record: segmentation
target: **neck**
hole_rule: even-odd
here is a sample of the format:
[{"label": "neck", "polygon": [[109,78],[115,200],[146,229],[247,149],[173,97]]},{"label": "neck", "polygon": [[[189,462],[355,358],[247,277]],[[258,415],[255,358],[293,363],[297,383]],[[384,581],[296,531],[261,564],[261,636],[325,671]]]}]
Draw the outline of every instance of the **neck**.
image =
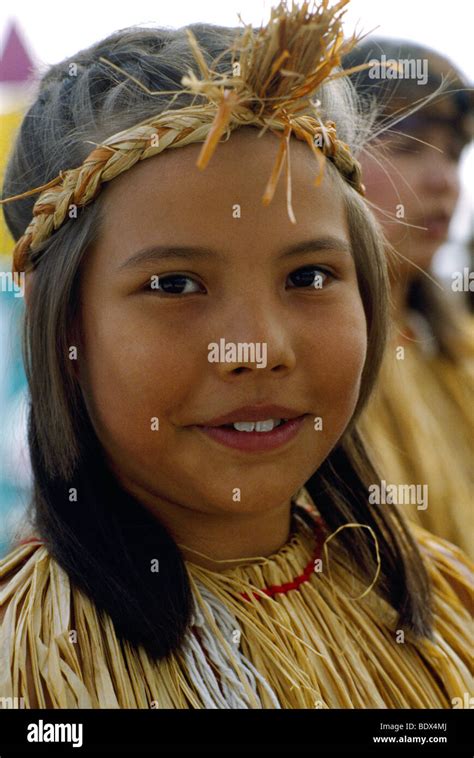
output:
[{"label": "neck", "polygon": [[291,528],[291,500],[287,500],[269,509],[246,512],[230,512],[224,509],[212,512],[201,510],[198,506],[172,501],[145,490],[135,482],[128,480],[121,480],[122,486],[151,512],[170,533],[181,551],[185,560],[216,572],[229,569],[256,557],[266,557],[278,551],[290,538]]},{"label": "neck", "polygon": [[179,539],[176,533],[176,521],[174,527],[174,536],[186,560],[213,571],[219,572],[239,565],[257,557],[267,557],[278,551],[289,540],[291,528],[291,502],[264,514],[240,514],[236,516],[225,515],[218,517],[207,514],[199,517],[200,527],[197,533],[187,517],[186,527],[180,531],[185,535],[183,539]]}]

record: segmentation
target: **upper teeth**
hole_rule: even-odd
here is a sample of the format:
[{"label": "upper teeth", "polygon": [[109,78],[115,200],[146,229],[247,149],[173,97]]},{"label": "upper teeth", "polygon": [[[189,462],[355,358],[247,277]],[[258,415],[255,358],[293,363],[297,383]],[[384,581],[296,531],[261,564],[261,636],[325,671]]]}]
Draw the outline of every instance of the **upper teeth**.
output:
[{"label": "upper teeth", "polygon": [[271,431],[282,422],[282,419],[269,419],[269,420],[253,422],[252,421],[246,422],[237,422],[233,423],[233,426],[236,430],[241,431],[250,432],[254,431],[261,432],[267,432]]}]

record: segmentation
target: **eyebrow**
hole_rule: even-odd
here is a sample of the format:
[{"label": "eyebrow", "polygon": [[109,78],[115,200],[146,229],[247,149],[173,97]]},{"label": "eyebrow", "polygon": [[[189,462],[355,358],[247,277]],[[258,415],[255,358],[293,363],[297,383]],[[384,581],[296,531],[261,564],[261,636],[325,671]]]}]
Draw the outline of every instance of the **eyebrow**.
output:
[{"label": "eyebrow", "polygon": [[[207,247],[193,245],[189,246],[153,245],[138,251],[125,261],[118,267],[118,271],[126,270],[146,264],[169,259],[194,260],[224,260],[222,253]],[[289,257],[307,252],[316,252],[322,250],[331,250],[351,253],[351,246],[345,239],[330,236],[306,240],[284,248],[280,251],[279,258]]]}]

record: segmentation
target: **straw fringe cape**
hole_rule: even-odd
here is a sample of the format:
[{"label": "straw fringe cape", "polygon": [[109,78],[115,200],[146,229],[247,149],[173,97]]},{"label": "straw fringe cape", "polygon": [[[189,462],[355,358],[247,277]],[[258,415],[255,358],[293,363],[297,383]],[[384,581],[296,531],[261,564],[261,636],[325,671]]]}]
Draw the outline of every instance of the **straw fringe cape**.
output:
[{"label": "straw fringe cape", "polygon": [[[376,388],[359,423],[367,447],[379,471],[386,481],[395,484],[415,483],[428,485],[428,508],[421,510],[412,505],[404,506],[407,517],[431,532],[456,544],[473,560],[474,556],[473,505],[474,473],[472,445],[474,437],[474,319],[467,318],[464,330],[464,360],[454,363],[437,354],[430,354],[428,350],[431,340],[424,321],[398,326],[392,341],[392,349],[387,351]],[[394,353],[398,344],[405,348],[404,360],[397,360]]]},{"label": "straw fringe cape", "polygon": [[134,648],[118,640],[110,617],[99,613],[90,599],[70,583],[67,575],[39,541],[17,546],[0,563],[0,577],[8,577],[0,596],[0,603],[6,607],[0,638],[0,697],[24,697],[25,707],[30,707],[25,669],[28,654],[38,707],[75,708],[435,708],[463,707],[474,686],[469,669],[472,639],[472,622],[461,598],[472,585],[472,565],[460,550],[414,525],[413,530],[427,564],[434,591],[435,630],[433,640],[413,640],[407,631],[404,638],[397,629],[395,612],[372,590],[361,600],[354,599],[361,590],[331,547],[330,570],[315,571],[314,559],[324,536],[320,521],[310,528],[296,509],[289,541],[273,555],[217,573],[186,562],[195,600],[194,620],[180,649],[166,659],[155,663],[142,648]]}]

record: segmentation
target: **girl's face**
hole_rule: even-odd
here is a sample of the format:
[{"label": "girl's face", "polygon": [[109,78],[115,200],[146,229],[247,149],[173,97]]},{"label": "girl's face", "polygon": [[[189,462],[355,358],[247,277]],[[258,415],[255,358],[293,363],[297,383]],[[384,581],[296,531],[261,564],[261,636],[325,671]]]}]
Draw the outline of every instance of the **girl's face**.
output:
[{"label": "girl's face", "polygon": [[[202,514],[261,513],[288,502],[322,462],[339,439],[355,410],[366,353],[366,325],[340,192],[326,169],[321,186],[312,187],[318,168],[305,143],[291,140],[292,200],[297,223],[292,225],[287,214],[284,173],[272,202],[264,208],[261,199],[278,150],[278,139],[270,133],[259,139],[256,128],[233,132],[229,141],[220,144],[204,172],[194,167],[202,144],[193,144],[143,161],[104,187],[104,220],[99,240],[88,252],[81,283],[82,343],[79,373],[89,412],[112,467],[123,486],[159,516],[161,505],[179,504]],[[254,451],[234,449],[208,435],[201,427],[245,405],[281,405],[304,417],[295,436],[273,449]],[[255,346],[255,353],[234,362],[209,361],[210,343]],[[134,261],[138,252],[151,247],[156,251]]]},{"label": "girl's face", "polygon": [[[412,129],[409,136],[390,135],[383,140],[385,150],[377,155],[367,155],[361,160],[368,199],[392,217],[380,213],[380,219],[386,236],[395,249],[423,269],[428,269],[435,252],[447,238],[449,226],[459,195],[458,164],[463,144],[462,139],[456,136],[453,130],[444,126],[425,123],[419,130]],[[398,264],[410,275],[418,275],[415,268],[401,259]]]}]

